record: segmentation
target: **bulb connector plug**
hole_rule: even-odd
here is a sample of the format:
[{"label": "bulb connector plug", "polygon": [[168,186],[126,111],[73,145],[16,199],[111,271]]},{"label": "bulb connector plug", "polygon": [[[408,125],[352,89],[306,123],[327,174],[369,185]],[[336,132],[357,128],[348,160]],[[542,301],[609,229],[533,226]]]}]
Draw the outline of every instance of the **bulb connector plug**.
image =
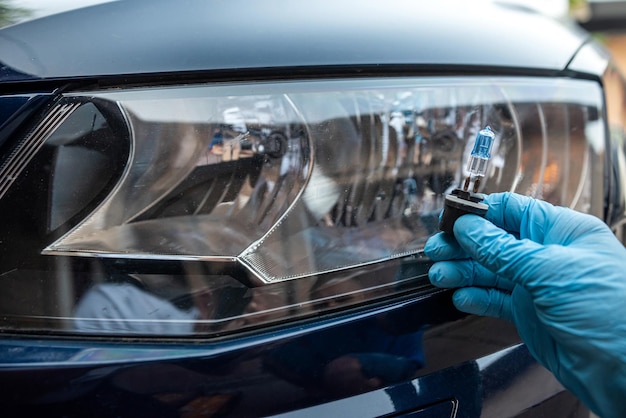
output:
[{"label": "bulb connector plug", "polygon": [[485,218],[488,209],[488,205],[482,202],[485,196],[482,194],[460,189],[454,189],[450,194],[446,195],[443,212],[440,219],[439,225],[439,229],[453,236],[453,230],[454,224],[459,217],[466,214],[474,214]]}]

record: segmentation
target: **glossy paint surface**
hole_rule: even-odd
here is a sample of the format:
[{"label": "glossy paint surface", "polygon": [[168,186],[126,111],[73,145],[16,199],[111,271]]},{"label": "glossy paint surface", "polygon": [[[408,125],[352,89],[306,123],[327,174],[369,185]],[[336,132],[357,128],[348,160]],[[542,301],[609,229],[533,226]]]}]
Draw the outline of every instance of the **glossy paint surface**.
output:
[{"label": "glossy paint surface", "polygon": [[248,1],[211,1],[189,0],[182,4],[165,0],[139,0],[130,2],[114,2],[35,20],[0,31],[1,73],[6,80],[203,71],[252,70],[259,73],[268,69],[320,67],[343,67],[354,71],[375,70],[381,66],[413,66],[450,71],[461,66],[470,67],[556,71],[563,69],[586,37],[584,33],[573,32],[552,19],[526,10],[486,1],[471,2],[455,1],[420,2],[404,1],[295,2],[276,0],[261,3]]},{"label": "glossy paint surface", "polygon": [[[129,344],[120,343],[35,340],[4,340],[0,347],[0,384],[5,388],[0,396],[6,416],[44,412],[48,416],[199,416],[210,409],[221,416],[260,416],[289,413],[298,416],[342,415],[375,416],[413,411],[419,418],[440,411],[456,412],[456,416],[512,416],[560,394],[562,389],[549,373],[534,362],[523,345],[518,345],[518,338],[511,324],[487,318],[463,317],[451,309],[449,294],[442,292],[418,300],[410,300],[369,311],[263,333],[253,337],[215,343]],[[379,335],[391,341],[413,336],[422,340],[424,361],[403,377],[392,376],[398,370],[399,358],[368,342],[368,335]],[[349,357],[357,357],[369,367],[384,369],[389,381],[369,386],[350,365]],[[343,369],[329,380],[331,364]]]}]

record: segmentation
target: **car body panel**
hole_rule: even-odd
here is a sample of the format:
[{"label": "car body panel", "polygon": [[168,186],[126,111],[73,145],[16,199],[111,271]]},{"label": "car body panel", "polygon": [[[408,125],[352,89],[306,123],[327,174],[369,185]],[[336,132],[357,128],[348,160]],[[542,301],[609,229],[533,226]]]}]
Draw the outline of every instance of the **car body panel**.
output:
[{"label": "car body panel", "polygon": [[[139,0],[130,2],[114,2],[46,17],[4,29],[0,34],[4,80],[16,80],[180,72],[312,67],[346,67],[406,65],[453,70],[457,67],[501,68],[552,71],[563,70],[587,35],[566,29],[556,21],[533,12],[491,2],[429,2],[427,6],[414,7],[412,2],[402,1],[388,2],[366,1],[358,3],[333,1],[296,3],[283,0],[260,3],[247,1],[213,2],[189,0],[182,4],[162,0],[154,1]],[[533,31],[532,27],[541,27],[541,31]]]},{"label": "car body panel", "polygon": [[[28,413],[45,413],[49,416],[133,416],[140,414],[161,417],[178,416],[195,405],[222,396],[225,403],[218,408],[220,416],[260,416],[298,412],[294,416],[345,416],[372,416],[413,412],[420,416],[451,409],[457,416],[494,416],[515,415],[561,393],[563,389],[546,370],[534,362],[510,323],[490,318],[463,317],[451,308],[448,292],[439,292],[425,298],[397,303],[387,307],[278,330],[232,341],[158,344],[39,340],[5,340],[0,346],[0,382],[5,389],[2,395],[5,417]],[[389,336],[420,332],[425,323],[438,323],[424,332],[423,343],[427,364],[408,381],[364,393],[358,388],[343,388],[319,381],[315,376],[323,372],[321,359],[368,349],[364,337],[380,326]],[[542,392],[535,391],[533,383],[542,385]]]}]

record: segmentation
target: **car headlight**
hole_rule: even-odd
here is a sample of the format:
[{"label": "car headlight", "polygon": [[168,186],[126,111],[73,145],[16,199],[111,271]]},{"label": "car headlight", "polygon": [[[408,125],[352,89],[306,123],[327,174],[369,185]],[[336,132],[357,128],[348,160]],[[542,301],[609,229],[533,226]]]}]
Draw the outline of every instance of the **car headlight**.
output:
[{"label": "car headlight", "polygon": [[[73,306],[86,289],[116,277],[132,277],[162,299],[168,286],[174,288],[168,298],[231,287],[230,302],[212,300],[213,306],[230,303],[239,306],[233,313],[160,318],[160,322],[210,323],[210,328],[195,327],[197,332],[213,331],[217,325],[256,315],[263,323],[317,313],[340,295],[350,295],[344,306],[414,290],[422,285],[425,269],[406,269],[410,263],[426,266],[420,255],[426,239],[435,233],[444,195],[461,182],[476,133],[488,124],[495,133],[494,148],[481,192],[513,190],[602,217],[606,142],[601,85],[592,81],[555,78],[515,77],[418,77],[377,79],[341,79],[297,82],[235,83],[107,90],[62,94],[13,144],[0,165],[0,213],[6,221],[0,228],[0,277],[4,277],[1,326],[10,329],[72,329],[67,320],[78,317]],[[274,292],[280,300],[268,308],[245,312],[254,295]],[[37,305],[29,293],[26,305],[7,300],[37,289],[41,294]],[[120,321],[147,323],[148,318],[135,312]],[[320,290],[348,280],[358,281],[325,293]],[[121,332],[151,333],[142,327]],[[55,297],[42,291],[42,285],[52,289]],[[112,319],[94,315],[96,323]]]}]

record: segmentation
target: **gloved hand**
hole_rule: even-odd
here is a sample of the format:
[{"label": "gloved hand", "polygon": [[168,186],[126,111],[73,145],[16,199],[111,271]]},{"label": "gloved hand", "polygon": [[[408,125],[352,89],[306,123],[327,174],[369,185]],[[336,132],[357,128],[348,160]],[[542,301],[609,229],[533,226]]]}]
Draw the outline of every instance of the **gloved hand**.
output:
[{"label": "gloved hand", "polygon": [[453,295],[453,302],[458,309],[469,313],[499,317],[513,321],[520,335],[535,358],[555,375],[559,381],[601,417],[626,417],[626,250],[606,225],[596,218],[538,200],[509,193],[488,195],[485,201],[489,208],[485,219],[475,215],[463,215],[454,224],[454,237],[443,233],[434,236],[426,243],[425,254],[437,262],[430,268],[429,277],[434,285],[447,288],[460,287]]}]

